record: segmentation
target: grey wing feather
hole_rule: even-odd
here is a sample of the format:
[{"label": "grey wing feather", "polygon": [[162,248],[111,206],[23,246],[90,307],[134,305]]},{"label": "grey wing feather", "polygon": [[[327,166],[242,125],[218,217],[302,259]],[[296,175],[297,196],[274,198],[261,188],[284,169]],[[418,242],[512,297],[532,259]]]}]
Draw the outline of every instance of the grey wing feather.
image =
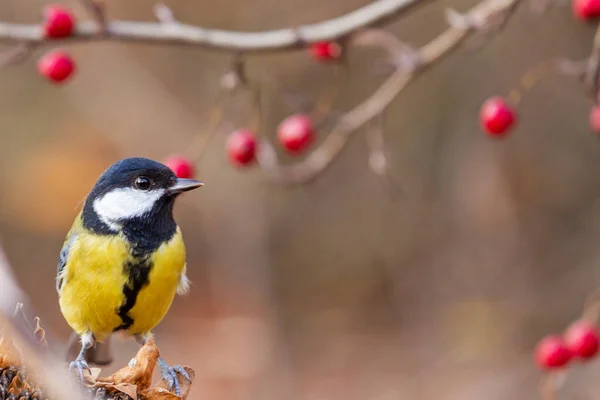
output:
[{"label": "grey wing feather", "polygon": [[73,242],[76,237],[76,234],[71,234],[61,250],[59,257],[58,268],[56,280],[57,280],[56,285],[56,289],[59,293],[63,283],[62,274],[66,266],[70,248]]}]

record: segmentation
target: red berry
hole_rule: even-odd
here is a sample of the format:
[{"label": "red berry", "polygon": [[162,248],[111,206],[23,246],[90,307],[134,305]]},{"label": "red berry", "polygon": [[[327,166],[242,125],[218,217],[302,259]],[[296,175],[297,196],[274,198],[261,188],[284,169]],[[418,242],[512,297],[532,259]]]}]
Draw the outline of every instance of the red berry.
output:
[{"label": "red berry", "polygon": [[310,45],[310,50],[312,54],[314,59],[318,61],[331,61],[339,59],[342,53],[342,48],[338,43],[334,42],[317,42]]},{"label": "red berry", "polygon": [[293,153],[297,153],[303,150],[312,143],[315,134],[312,122],[309,116],[301,114],[297,114],[287,118],[280,123],[277,130],[278,139],[285,149]]},{"label": "red berry", "polygon": [[75,64],[68,54],[59,50],[45,54],[38,62],[38,72],[43,76],[56,83],[61,83],[71,76],[75,71]]},{"label": "red berry", "polygon": [[589,123],[592,130],[597,133],[600,133],[600,106],[596,106],[591,109],[589,116]]},{"label": "red berry", "polygon": [[480,117],[482,126],[485,131],[492,136],[497,137],[501,137],[506,135],[511,127],[517,122],[517,117],[515,111],[505,102],[503,98],[496,96],[485,101],[482,106],[480,112]]},{"label": "red berry", "polygon": [[230,134],[229,138],[227,140],[226,146],[229,158],[234,165],[241,166],[246,166],[255,161],[257,144],[255,135],[252,131],[244,129],[239,129]]},{"label": "red berry", "polygon": [[184,157],[180,156],[171,156],[164,161],[164,164],[172,170],[178,178],[192,178],[194,175],[194,165],[189,160]]},{"label": "red berry", "polygon": [[539,367],[546,369],[551,369],[565,366],[572,358],[572,354],[561,337],[556,335],[550,335],[541,340],[536,347],[535,352],[535,358]]},{"label": "red berry", "polygon": [[573,323],[567,330],[564,335],[566,345],[572,353],[582,359],[589,359],[595,356],[599,350],[600,340],[598,331],[595,325],[582,320]]},{"label": "red berry", "polygon": [[585,21],[591,19],[600,17],[600,0],[572,0],[572,10],[575,16],[580,19]]},{"label": "red berry", "polygon": [[75,24],[75,18],[69,9],[57,4],[53,4],[45,7],[44,12],[44,18],[43,29],[46,38],[63,38],[71,36],[74,30]]}]

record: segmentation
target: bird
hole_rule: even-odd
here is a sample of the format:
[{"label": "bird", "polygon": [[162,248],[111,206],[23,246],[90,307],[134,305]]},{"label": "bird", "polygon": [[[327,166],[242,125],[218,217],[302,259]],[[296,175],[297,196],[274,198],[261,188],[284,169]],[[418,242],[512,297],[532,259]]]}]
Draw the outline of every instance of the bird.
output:
[{"label": "bird", "polygon": [[[89,363],[99,359],[99,365],[107,362],[111,334],[122,332],[142,345],[152,336],[152,331],[166,315],[176,295],[187,293],[191,284],[187,276],[186,250],[181,231],[173,216],[174,203],[180,194],[204,186],[202,182],[193,179],[179,178],[167,166],[148,158],[134,157],[120,160],[109,166],[100,176],[86,198],[66,237],[59,255],[56,285],[61,313],[72,330],[80,349],[74,361],[70,361],[69,368],[77,371],[83,381],[83,370],[89,370]],[[170,389],[180,396],[180,388],[177,373],[190,380],[189,374],[180,365],[170,366],[160,356],[158,361],[163,379],[167,380]]]}]

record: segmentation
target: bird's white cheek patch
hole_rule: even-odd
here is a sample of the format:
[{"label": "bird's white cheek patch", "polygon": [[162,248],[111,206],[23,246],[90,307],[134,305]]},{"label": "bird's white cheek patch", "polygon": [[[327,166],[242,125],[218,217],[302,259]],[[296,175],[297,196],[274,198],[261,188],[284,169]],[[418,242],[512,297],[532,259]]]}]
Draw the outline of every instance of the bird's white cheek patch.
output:
[{"label": "bird's white cheek patch", "polygon": [[95,200],[93,206],[96,212],[102,220],[112,226],[117,221],[139,217],[151,211],[155,203],[164,193],[164,189],[157,189],[149,191],[143,191],[130,188],[118,188],[107,193],[103,196]]}]

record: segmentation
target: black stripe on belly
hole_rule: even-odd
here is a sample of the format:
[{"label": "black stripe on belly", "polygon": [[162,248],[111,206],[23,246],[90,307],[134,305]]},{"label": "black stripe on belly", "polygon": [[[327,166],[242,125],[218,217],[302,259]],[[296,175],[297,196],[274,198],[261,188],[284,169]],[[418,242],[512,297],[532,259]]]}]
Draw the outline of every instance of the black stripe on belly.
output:
[{"label": "black stripe on belly", "polygon": [[123,323],[114,330],[127,330],[134,324],[133,318],[128,314],[135,305],[139,293],[149,282],[149,275],[153,266],[151,258],[154,253],[162,244],[171,240],[177,231],[177,226],[172,217],[173,197],[164,197],[156,203],[151,212],[141,217],[123,221],[122,226],[122,232],[130,246],[130,258],[123,267],[124,273],[127,277],[127,281],[123,288],[124,301],[116,311]]},{"label": "black stripe on belly", "polygon": [[138,295],[142,288],[149,284],[149,276],[152,266],[148,256],[140,259],[127,261],[124,267],[124,272],[128,277],[126,284],[123,287],[123,292],[125,299],[120,307],[118,308],[117,312],[123,323],[116,328],[115,331],[129,329],[133,324],[135,320],[128,314],[135,305]]}]

